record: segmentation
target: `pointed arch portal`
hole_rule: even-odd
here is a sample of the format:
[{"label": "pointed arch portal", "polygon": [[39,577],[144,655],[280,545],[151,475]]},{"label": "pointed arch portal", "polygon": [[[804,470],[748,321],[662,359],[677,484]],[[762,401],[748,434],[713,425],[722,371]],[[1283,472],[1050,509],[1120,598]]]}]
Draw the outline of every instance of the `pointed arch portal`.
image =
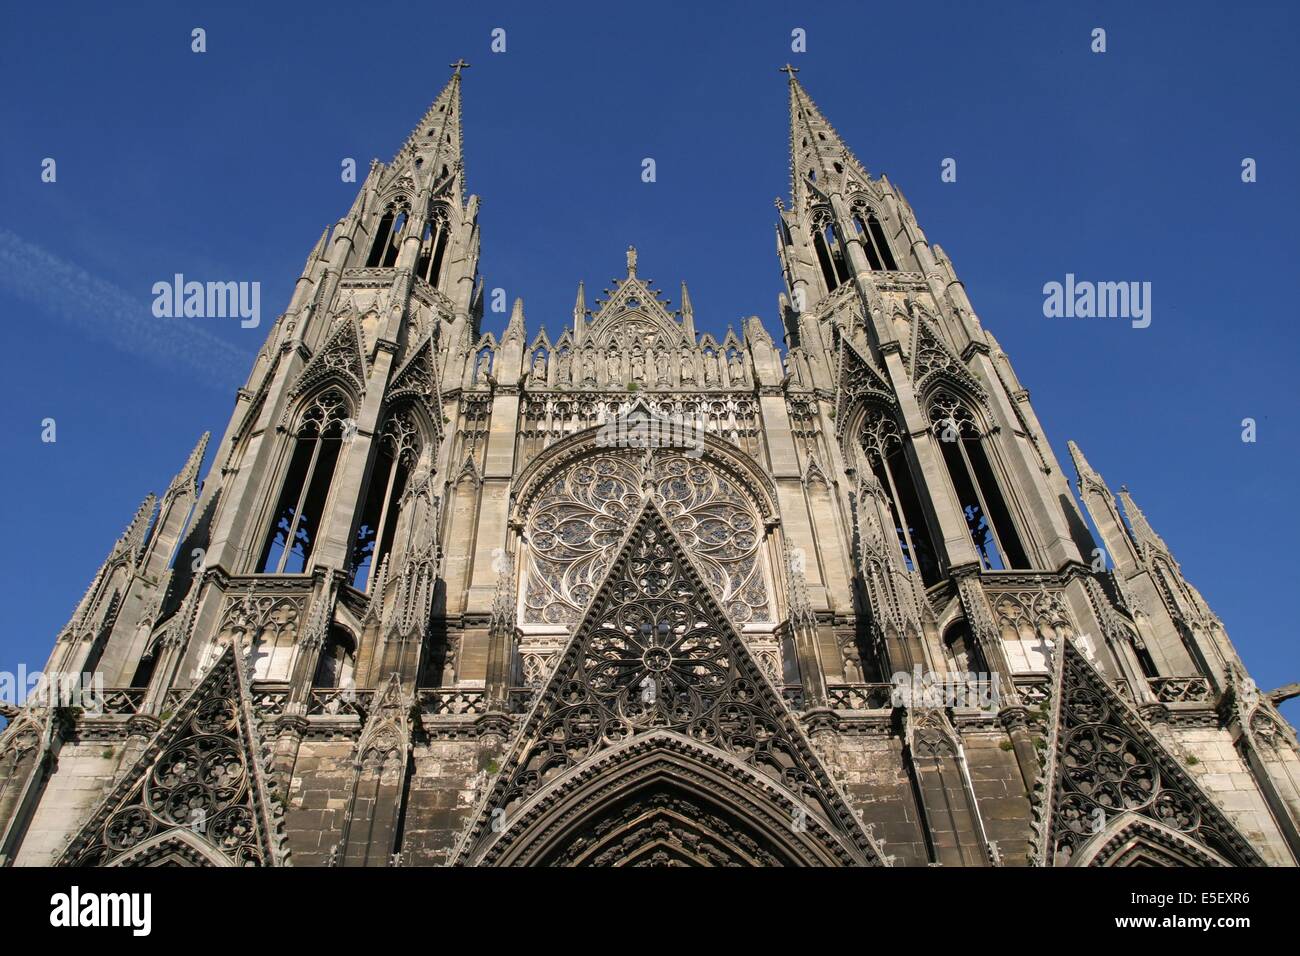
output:
[{"label": "pointed arch portal", "polygon": [[793,794],[769,783],[742,764],[674,733],[661,731],[619,746],[537,794],[477,863],[481,865],[518,866],[844,866],[863,862],[851,846],[803,806]]}]

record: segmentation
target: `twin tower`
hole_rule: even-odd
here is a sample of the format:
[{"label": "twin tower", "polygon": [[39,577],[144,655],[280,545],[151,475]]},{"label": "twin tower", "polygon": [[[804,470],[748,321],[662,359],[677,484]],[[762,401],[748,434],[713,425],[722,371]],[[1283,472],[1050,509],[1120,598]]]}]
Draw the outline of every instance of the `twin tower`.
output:
[{"label": "twin tower", "polygon": [[256,360],[218,443],[204,436],[160,499],[145,499],[57,639],[45,673],[89,685],[75,702],[45,693],[11,710],[0,744],[0,862],[27,865],[1290,865],[1300,853],[1300,767],[1294,731],[1250,679],[1220,623],[1126,491],[1117,499],[1072,443],[1077,497],[1004,350],[982,325],[947,254],[929,242],[897,186],[866,171],[789,71],[791,189],[776,226],[783,346],[755,316],[721,339],[699,333],[686,285],[673,309],[628,250],[625,275],[590,303],[582,287],[558,337],[529,332],[518,300],[500,337],[484,331],[477,197],[465,195],[461,65],[391,163],[374,162],[349,212],[320,237]]}]

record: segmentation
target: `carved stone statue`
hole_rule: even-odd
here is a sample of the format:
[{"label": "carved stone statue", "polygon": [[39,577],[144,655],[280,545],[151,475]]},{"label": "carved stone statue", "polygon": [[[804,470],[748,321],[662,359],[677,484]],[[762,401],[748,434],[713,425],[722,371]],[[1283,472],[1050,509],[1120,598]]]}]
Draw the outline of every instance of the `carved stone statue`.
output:
[{"label": "carved stone statue", "polygon": [[846,683],[862,683],[864,679],[861,661],[860,652],[854,643],[850,642],[842,645],[843,667],[844,679]]},{"label": "carved stone statue", "polygon": [[715,354],[711,351],[706,351],[703,356],[704,366],[704,381],[706,385],[717,385],[718,369]]}]

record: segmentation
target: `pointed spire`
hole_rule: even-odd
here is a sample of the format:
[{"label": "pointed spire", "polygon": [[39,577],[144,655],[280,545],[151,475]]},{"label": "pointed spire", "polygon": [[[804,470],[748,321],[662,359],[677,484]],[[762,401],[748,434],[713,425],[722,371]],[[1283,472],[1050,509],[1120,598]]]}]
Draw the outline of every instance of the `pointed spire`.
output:
[{"label": "pointed spire", "polygon": [[173,479],[166,494],[172,494],[190,490],[197,494],[199,470],[202,464],[211,435],[211,431],[205,431],[190,454],[181,470]]},{"label": "pointed spire", "polygon": [[694,312],[693,306],[686,282],[683,280],[681,283],[681,313],[686,334],[693,342],[695,338]]},{"label": "pointed spire", "polygon": [[525,324],[523,298],[516,298],[514,302],[511,315],[507,326],[502,338],[503,343],[516,338],[523,340],[525,336]]},{"label": "pointed spire", "polygon": [[[803,208],[802,200],[811,181],[820,186],[831,181],[833,162],[847,160],[858,167],[863,177],[870,176],[865,167],[851,154],[834,128],[813,102],[795,76],[797,69],[788,65],[781,70],[789,75],[790,138],[792,183],[791,188],[792,204],[796,211]],[[810,180],[810,173],[816,177]]]},{"label": "pointed spire", "polygon": [[144,543],[147,531],[157,503],[157,498],[153,493],[149,493],[139,507],[120,538],[115,550],[128,552],[134,555],[138,554]]},{"label": "pointed spire", "polygon": [[[452,77],[431,105],[394,158],[393,165],[409,157],[422,162],[421,167],[434,183],[442,182],[448,174],[457,176],[459,190],[463,200],[464,184],[460,172],[463,168],[463,158],[461,116],[461,69],[470,65],[461,59],[451,65],[454,70]],[[432,162],[436,158],[440,158],[440,162]]]},{"label": "pointed spire", "polygon": [[322,260],[326,257],[326,250],[329,237],[332,231],[332,226],[327,225],[324,229],[317,243],[313,248],[309,256],[309,261]]},{"label": "pointed spire", "polygon": [[1078,445],[1072,440],[1067,442],[1067,446],[1071,455],[1079,480],[1081,492],[1085,493],[1089,490],[1096,490],[1109,498],[1110,492],[1101,476],[1087,461]]},{"label": "pointed spire", "polygon": [[584,317],[586,312],[585,301],[585,290],[583,281],[579,280],[573,312],[575,325],[575,329]]},{"label": "pointed spire", "polygon": [[1154,530],[1144,514],[1133,500],[1126,487],[1121,486],[1120,497],[1123,507],[1124,514],[1129,524],[1134,538],[1140,546],[1152,546],[1169,554],[1169,549],[1163,540]]}]

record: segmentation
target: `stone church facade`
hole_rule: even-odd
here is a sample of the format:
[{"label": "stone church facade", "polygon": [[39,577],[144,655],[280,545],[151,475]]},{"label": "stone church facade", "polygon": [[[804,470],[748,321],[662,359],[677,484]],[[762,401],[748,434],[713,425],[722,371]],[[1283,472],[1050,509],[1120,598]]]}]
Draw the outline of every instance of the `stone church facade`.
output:
[{"label": "stone church facade", "polygon": [[50,692],[13,709],[0,741],[0,861],[10,865],[957,865],[1293,865],[1300,856],[1300,766],[1295,733],[1276,708],[1289,692],[1257,690],[1221,624],[1127,492],[1115,496],[1073,443],[1073,489],[1006,354],[982,325],[944,250],[928,241],[898,187],[862,167],[789,70],[792,193],[777,222],[782,346],[756,316],[722,338],[700,333],[685,283],[674,308],[627,250],[625,275],[590,301],[582,285],[559,335],[529,331],[518,300],[501,337],[484,333],[477,196],[465,196],[460,66],[391,164],[374,163],[348,214],[321,236],[243,386],[219,443],[203,437],[160,499],[145,499],[57,639],[46,675],[97,675],[102,687],[69,703]]}]

